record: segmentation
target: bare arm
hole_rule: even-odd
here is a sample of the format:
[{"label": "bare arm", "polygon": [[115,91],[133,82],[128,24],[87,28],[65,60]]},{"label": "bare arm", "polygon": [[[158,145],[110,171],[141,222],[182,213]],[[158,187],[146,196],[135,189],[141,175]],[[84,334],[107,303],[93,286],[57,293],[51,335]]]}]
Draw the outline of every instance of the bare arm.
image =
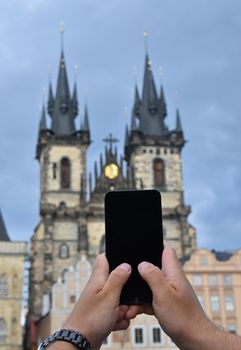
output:
[{"label": "bare arm", "polygon": [[[165,248],[163,253],[162,270],[150,263],[144,262],[139,265],[139,272],[149,285],[153,293],[153,303],[152,308],[148,308],[144,311],[148,313],[153,313],[157,318],[162,328],[171,338],[181,350],[241,350],[241,338],[218,328],[210,321],[204,312],[197,298],[193,289],[185,276],[181,266],[176,256],[175,251],[169,248]],[[130,318],[135,316],[131,308],[127,313]]]},{"label": "bare arm", "polygon": [[[70,329],[77,331],[87,338],[91,345],[91,349],[95,350],[99,349],[103,342],[107,337],[111,331],[125,329],[129,326],[130,320],[125,317],[129,307],[124,305],[119,306],[119,298],[123,286],[131,274],[131,267],[127,264],[123,264],[119,266],[109,275],[109,266],[106,257],[102,254],[97,257],[93,269],[90,279],[68,318],[64,323],[63,328]],[[62,341],[57,341],[48,346],[48,350],[72,350],[77,349],[72,344]]]}]

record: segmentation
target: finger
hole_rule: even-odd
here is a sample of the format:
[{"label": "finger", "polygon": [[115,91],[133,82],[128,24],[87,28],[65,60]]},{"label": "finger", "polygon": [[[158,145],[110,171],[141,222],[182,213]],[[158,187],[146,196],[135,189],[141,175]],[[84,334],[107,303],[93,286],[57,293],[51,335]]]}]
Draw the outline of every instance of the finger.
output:
[{"label": "finger", "polygon": [[119,308],[119,315],[117,321],[118,322],[125,318],[126,318],[126,314],[129,308],[127,305],[120,305]]},{"label": "finger", "polygon": [[89,281],[90,284],[94,286],[96,290],[102,289],[106,282],[108,278],[109,274],[109,265],[106,257],[105,254],[101,254],[97,256],[94,263],[93,268]]},{"label": "finger", "polygon": [[165,247],[163,251],[162,260],[162,270],[166,278],[166,279],[170,281],[183,279],[184,275],[181,265],[177,258],[175,250],[169,247]]},{"label": "finger", "polygon": [[103,289],[103,292],[107,293],[109,296],[113,296],[115,299],[119,301],[119,299],[122,288],[128,279],[131,273],[131,267],[128,263],[123,263],[113,270],[109,276]]},{"label": "finger", "polygon": [[156,266],[148,262],[143,262],[138,265],[138,270],[142,278],[147,282],[151,289],[153,293],[158,290],[159,291],[160,290],[160,286],[162,286],[161,291],[165,287],[167,283],[162,271]]},{"label": "finger", "polygon": [[141,314],[145,313],[143,314],[153,315],[153,309],[151,304],[144,304],[142,305],[131,305],[126,313],[126,318],[129,319],[134,319],[137,315]]},{"label": "finger", "polygon": [[116,323],[114,328],[113,330],[115,331],[124,330],[128,328],[130,324],[130,320],[125,319],[121,320],[122,321]]}]

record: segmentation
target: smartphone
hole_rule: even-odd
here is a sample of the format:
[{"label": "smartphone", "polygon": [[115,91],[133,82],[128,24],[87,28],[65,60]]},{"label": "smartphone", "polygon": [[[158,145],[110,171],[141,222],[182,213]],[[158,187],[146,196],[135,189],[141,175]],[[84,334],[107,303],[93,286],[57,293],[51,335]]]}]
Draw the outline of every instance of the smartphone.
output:
[{"label": "smartphone", "polygon": [[139,190],[135,191],[112,191],[107,193],[105,197],[105,233],[106,255],[111,271],[116,268],[119,264],[126,262],[132,266],[132,274],[123,288],[120,299],[120,304],[124,304],[128,305],[135,304],[144,304],[152,302],[152,293],[148,285],[140,276],[137,268],[139,263],[143,261],[151,262],[161,268],[161,259],[163,248],[162,212],[161,203],[161,195],[159,191],[155,190]]}]

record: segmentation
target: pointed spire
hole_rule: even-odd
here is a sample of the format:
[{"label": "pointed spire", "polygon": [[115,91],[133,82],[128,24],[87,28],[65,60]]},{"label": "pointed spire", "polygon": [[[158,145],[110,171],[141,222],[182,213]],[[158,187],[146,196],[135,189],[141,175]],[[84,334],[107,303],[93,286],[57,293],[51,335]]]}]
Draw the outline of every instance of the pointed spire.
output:
[{"label": "pointed spire", "polygon": [[183,132],[182,127],[180,115],[179,110],[177,107],[176,114],[176,127],[175,131],[180,133]]},{"label": "pointed spire", "polygon": [[70,99],[70,95],[68,81],[66,68],[64,56],[64,52],[62,51],[61,53],[61,57],[59,69],[59,74],[58,79],[57,90],[56,99],[58,96],[59,100],[59,105],[61,112],[65,113],[68,111],[69,107]]},{"label": "pointed spire", "polygon": [[134,114],[135,113],[132,113],[131,126],[131,130],[136,130],[137,129],[136,118]]},{"label": "pointed spire", "polygon": [[137,85],[135,85],[135,95],[134,99],[133,112],[138,118],[140,118],[141,108],[141,102],[138,89]]},{"label": "pointed spire", "polygon": [[161,84],[160,95],[160,113],[162,118],[165,118],[167,115],[167,107],[164,93],[164,89],[162,85]]},{"label": "pointed spire", "polygon": [[76,83],[75,81],[74,86],[72,98],[72,109],[73,117],[75,118],[78,114],[78,104],[77,89]]},{"label": "pointed spire", "polygon": [[97,162],[95,161],[94,166],[94,170],[95,180],[95,184],[96,186],[98,175]]},{"label": "pointed spire", "polygon": [[61,53],[59,69],[57,84],[55,101],[54,102],[54,107],[52,117],[52,123],[51,128],[54,133],[58,135],[73,135],[76,131],[74,122],[74,118],[72,112],[70,94],[67,73],[66,66],[64,56],[63,47]]},{"label": "pointed spire", "polygon": [[46,117],[45,108],[45,104],[43,103],[41,115],[39,126],[39,131],[46,130],[47,128]]},{"label": "pointed spire", "polygon": [[92,192],[92,175],[93,174],[89,173],[89,196],[91,196]]},{"label": "pointed spire", "polygon": [[49,87],[48,98],[48,113],[50,116],[51,117],[53,116],[54,104],[54,98],[52,89],[52,85],[50,81],[49,83]]},{"label": "pointed spire", "polygon": [[125,137],[125,146],[127,146],[129,142],[129,132],[128,127],[126,124]]},{"label": "pointed spire", "polygon": [[85,131],[89,131],[89,120],[88,111],[87,104],[85,104],[84,119],[82,130]]},{"label": "pointed spire", "polygon": [[101,152],[100,157],[100,170],[102,173],[103,165],[103,157]]},{"label": "pointed spire", "polygon": [[0,210],[0,242],[3,241],[10,241],[9,235],[8,235],[7,231],[3,218],[1,211],[1,208]]},{"label": "pointed spire", "polygon": [[144,105],[145,103],[148,109],[148,110],[151,114],[155,114],[157,112],[158,106],[158,100],[156,88],[152,72],[151,62],[148,55],[146,55],[145,65],[144,80],[143,89],[143,93],[142,100]]}]

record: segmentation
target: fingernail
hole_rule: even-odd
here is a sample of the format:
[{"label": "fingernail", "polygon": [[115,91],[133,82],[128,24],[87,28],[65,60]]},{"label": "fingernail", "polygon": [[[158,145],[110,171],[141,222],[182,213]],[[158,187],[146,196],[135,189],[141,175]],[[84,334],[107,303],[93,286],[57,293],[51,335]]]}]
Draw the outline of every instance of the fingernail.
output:
[{"label": "fingernail", "polygon": [[146,267],[150,265],[150,263],[143,261],[145,262],[140,263],[138,267],[139,271],[144,271]]},{"label": "fingernail", "polygon": [[124,263],[120,265],[120,268],[124,269],[125,271],[130,272],[131,270],[131,266],[129,265],[130,264]]}]

